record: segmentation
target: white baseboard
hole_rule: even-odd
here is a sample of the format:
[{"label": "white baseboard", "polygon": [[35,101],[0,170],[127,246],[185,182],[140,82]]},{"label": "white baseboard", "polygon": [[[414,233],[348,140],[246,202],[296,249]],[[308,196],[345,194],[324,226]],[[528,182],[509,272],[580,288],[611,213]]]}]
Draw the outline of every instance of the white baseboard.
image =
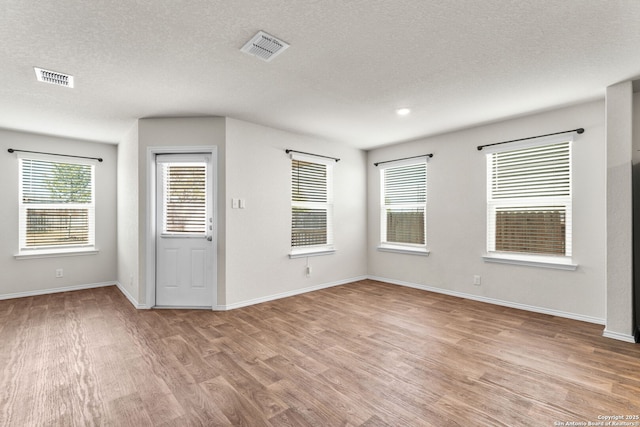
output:
[{"label": "white baseboard", "polygon": [[129,301],[136,309],[146,309],[150,308],[143,304],[138,303],[136,299],[129,293],[125,287],[121,285],[120,281],[116,281],[116,285],[120,291]]},{"label": "white baseboard", "polygon": [[76,285],[63,287],[39,290],[30,291],[7,294],[0,295],[0,300],[19,298],[43,295],[65,292],[88,289],[96,288],[101,287],[112,286],[117,283],[114,281],[110,282],[96,283],[90,284]]},{"label": "white baseboard", "polygon": [[396,285],[414,288],[436,293],[448,295],[492,304],[502,306],[528,311],[576,320],[602,325],[605,325],[605,319],[588,316],[540,307],[517,303],[491,298],[429,286],[380,277],[374,276],[368,276],[369,279]]},{"label": "white baseboard", "polygon": [[342,285],[366,279],[366,276],[360,276],[356,277],[333,282],[312,286],[276,294],[225,305],[218,305],[213,307],[213,310],[220,311],[225,311],[249,306],[257,304],[293,296],[328,288]]},{"label": "white baseboard", "polygon": [[607,338],[610,338],[622,341],[631,343],[635,343],[635,339],[633,335],[631,335],[610,331],[606,329],[605,329],[602,335]]}]

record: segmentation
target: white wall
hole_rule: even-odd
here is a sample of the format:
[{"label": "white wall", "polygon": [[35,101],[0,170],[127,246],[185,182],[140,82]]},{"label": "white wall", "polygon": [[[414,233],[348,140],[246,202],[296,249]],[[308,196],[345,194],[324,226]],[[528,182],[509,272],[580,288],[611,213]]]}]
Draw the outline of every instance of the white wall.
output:
[{"label": "white wall", "polygon": [[[232,119],[226,119],[226,168],[227,198],[221,207],[226,210],[227,224],[226,304],[231,306],[258,299],[264,299],[280,294],[295,293],[305,289],[365,277],[367,270],[364,244],[366,236],[366,154],[360,150],[310,137],[291,133]],[[336,254],[295,259],[289,259],[291,217],[290,186],[291,160],[285,152],[286,148],[340,158],[334,169],[334,217]],[[231,209],[231,198],[246,199],[246,209]],[[309,278],[304,274],[307,261],[313,269]]]},{"label": "white wall", "polygon": [[[633,265],[634,281],[634,292],[640,292],[640,93],[633,93],[633,126],[632,167],[633,171],[632,175],[633,201],[633,247],[634,261]],[[640,301],[639,301],[635,305],[635,319],[636,325],[640,324]],[[640,81],[638,81],[638,90],[640,90]],[[640,296],[636,294],[635,297],[639,300]],[[635,330],[636,334],[640,331]]]},{"label": "white wall", "polygon": [[138,126],[137,122],[118,145],[117,202],[117,279],[123,290],[136,306],[142,300],[139,294],[140,288],[140,280],[139,225],[138,215],[139,205],[138,170],[139,155],[138,150]]},{"label": "white wall", "polygon": [[[116,146],[114,145],[46,136],[0,129],[0,198],[4,201],[0,205],[0,272],[0,298],[14,296],[26,295],[61,288],[81,287],[87,285],[114,284],[116,279]],[[102,157],[105,161],[96,165],[95,185],[96,195],[96,247],[100,250],[97,255],[89,255],[45,258],[39,259],[17,259],[13,256],[18,252],[18,163],[15,155],[7,152],[8,148],[95,157]],[[56,268],[63,268],[65,277],[55,278]]]},{"label": "white wall", "polygon": [[[171,118],[141,119],[120,144],[119,151],[121,162],[119,173],[119,236],[118,277],[122,287],[140,306],[147,303],[147,286],[151,285],[147,272],[153,261],[147,257],[149,215],[147,190],[149,147],[218,146],[218,211],[217,306],[229,308],[337,283],[342,283],[365,277],[367,257],[363,249],[366,236],[366,154],[360,150],[325,141],[236,120],[216,117],[196,118]],[[289,259],[290,241],[290,160],[285,152],[287,148],[342,158],[335,166],[335,254],[305,259]],[[231,198],[245,198],[246,209],[231,209]],[[307,261],[312,267],[311,277],[304,276]]]},{"label": "white wall", "polygon": [[[606,318],[607,285],[606,254],[607,238],[607,174],[604,101],[598,101],[372,150],[368,154],[348,146],[236,120],[216,117],[140,119],[116,148],[112,145],[4,130],[0,130],[0,194],[7,203],[0,204],[0,271],[0,298],[78,286],[118,282],[134,301],[145,305],[147,254],[147,167],[148,147],[214,145],[218,147],[218,305],[233,307],[354,279],[368,275],[390,281],[521,306],[599,322]],[[475,149],[478,145],[584,126],[586,133],[577,136],[574,146],[574,259],[579,265],[576,272],[484,263],[481,257],[485,251],[485,155]],[[15,156],[5,152],[10,148],[104,157],[96,171],[98,255],[16,260],[18,176]],[[428,245],[432,255],[425,257],[376,251],[379,238],[379,180],[373,162],[429,153],[436,155],[428,164]],[[332,255],[289,260],[290,200],[290,164],[285,148],[340,157],[335,169],[335,219],[337,252]],[[231,198],[246,199],[247,209],[231,209]],[[482,275],[482,286],[472,286],[472,275]],[[55,268],[64,268],[65,277],[57,280],[54,276]],[[311,277],[304,276],[307,262],[313,267]],[[640,109],[634,110],[634,122],[640,122]],[[625,306],[624,327],[630,310]]]},{"label": "white wall", "polygon": [[[141,119],[138,122],[138,216],[139,274],[139,303],[147,305],[147,287],[151,285],[151,281],[147,273],[147,268],[153,268],[153,260],[148,258],[149,253],[148,246],[149,219],[153,211],[147,206],[149,198],[147,191],[149,174],[148,170],[149,158],[149,148],[156,147],[178,147],[217,146],[218,166],[217,184],[218,194],[218,205],[220,206],[225,195],[225,119],[218,117],[192,117],[190,118],[163,118]],[[225,221],[224,210],[219,209],[217,221],[218,237],[218,269],[217,273],[218,301],[224,300],[225,290]]]},{"label": "white wall", "polygon": [[[606,274],[606,182],[604,101],[584,104],[373,150],[368,153],[368,261],[369,275],[397,282],[438,289],[445,292],[498,301],[603,323],[605,318]],[[584,126],[586,133],[576,136],[573,154],[573,190],[574,194],[573,225],[573,260],[579,264],[577,271],[564,271],[533,267],[485,263],[481,258],[486,250],[486,177],[485,154],[475,148],[479,145],[561,131]],[[376,251],[379,240],[379,175],[372,163],[428,153],[435,153],[428,165],[427,240],[431,255],[427,257]],[[473,275],[481,275],[482,286],[472,285]]]},{"label": "white wall", "polygon": [[633,294],[633,273],[632,198],[633,192],[632,188],[633,128],[632,123],[633,119],[632,108],[633,102],[632,81],[626,81],[606,88],[606,114],[607,206],[607,294],[606,298],[607,310],[607,325],[604,336],[632,338],[633,330],[632,298]]}]

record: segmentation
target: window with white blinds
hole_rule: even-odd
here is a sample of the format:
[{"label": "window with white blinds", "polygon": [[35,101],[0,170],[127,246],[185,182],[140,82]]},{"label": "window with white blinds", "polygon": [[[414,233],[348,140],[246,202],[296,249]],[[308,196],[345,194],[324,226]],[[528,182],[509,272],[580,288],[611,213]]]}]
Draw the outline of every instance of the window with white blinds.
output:
[{"label": "window with white blinds", "polygon": [[426,157],[409,163],[392,163],[380,170],[381,186],[381,241],[382,245],[388,244],[420,248],[426,248],[426,204],[427,168]]},{"label": "window with white blinds", "polygon": [[292,211],[291,240],[292,253],[296,253],[296,249],[305,248],[316,248],[321,249],[331,248],[333,244],[333,226],[332,174],[333,164],[309,156],[292,155],[291,166],[291,207]]},{"label": "window with white blinds", "polygon": [[525,148],[487,153],[488,222],[487,231],[488,253],[510,253],[553,256],[571,256],[571,212],[572,208],[571,181],[571,140],[531,146]]},{"label": "window with white blinds", "polygon": [[205,162],[168,162],[161,163],[162,173],[163,196],[162,223],[162,234],[187,235],[205,235],[207,231],[207,171]]},{"label": "window with white blinds", "polygon": [[39,157],[35,158],[19,157],[19,253],[24,254],[54,249],[77,248],[92,248],[95,243],[95,224],[94,163],[89,163],[60,161],[56,158]]}]

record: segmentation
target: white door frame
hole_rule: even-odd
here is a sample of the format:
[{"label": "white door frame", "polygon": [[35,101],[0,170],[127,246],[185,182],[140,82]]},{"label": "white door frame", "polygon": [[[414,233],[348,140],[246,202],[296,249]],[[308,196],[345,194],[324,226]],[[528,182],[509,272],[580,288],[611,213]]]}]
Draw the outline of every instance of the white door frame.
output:
[{"label": "white door frame", "polygon": [[156,239],[157,235],[156,194],[156,154],[180,154],[201,153],[210,155],[213,170],[210,176],[212,187],[212,210],[214,229],[212,247],[212,262],[214,273],[212,278],[213,282],[212,308],[217,307],[217,253],[218,231],[217,193],[218,177],[217,146],[163,146],[161,147],[148,147],[146,156],[147,176],[146,190],[147,194],[146,207],[146,218],[147,222],[145,232],[146,252],[145,256],[146,288],[146,308],[153,308],[156,304]]}]

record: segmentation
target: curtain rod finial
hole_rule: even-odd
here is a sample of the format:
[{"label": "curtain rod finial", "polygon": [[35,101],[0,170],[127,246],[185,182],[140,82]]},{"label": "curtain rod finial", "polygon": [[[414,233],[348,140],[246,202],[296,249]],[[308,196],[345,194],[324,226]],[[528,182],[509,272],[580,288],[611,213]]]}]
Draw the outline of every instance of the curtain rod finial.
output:
[{"label": "curtain rod finial", "polygon": [[9,153],[13,153],[14,151],[14,149],[10,148],[8,150]]},{"label": "curtain rod finial", "polygon": [[579,134],[581,134],[585,132],[584,128],[579,128],[575,131]]}]

